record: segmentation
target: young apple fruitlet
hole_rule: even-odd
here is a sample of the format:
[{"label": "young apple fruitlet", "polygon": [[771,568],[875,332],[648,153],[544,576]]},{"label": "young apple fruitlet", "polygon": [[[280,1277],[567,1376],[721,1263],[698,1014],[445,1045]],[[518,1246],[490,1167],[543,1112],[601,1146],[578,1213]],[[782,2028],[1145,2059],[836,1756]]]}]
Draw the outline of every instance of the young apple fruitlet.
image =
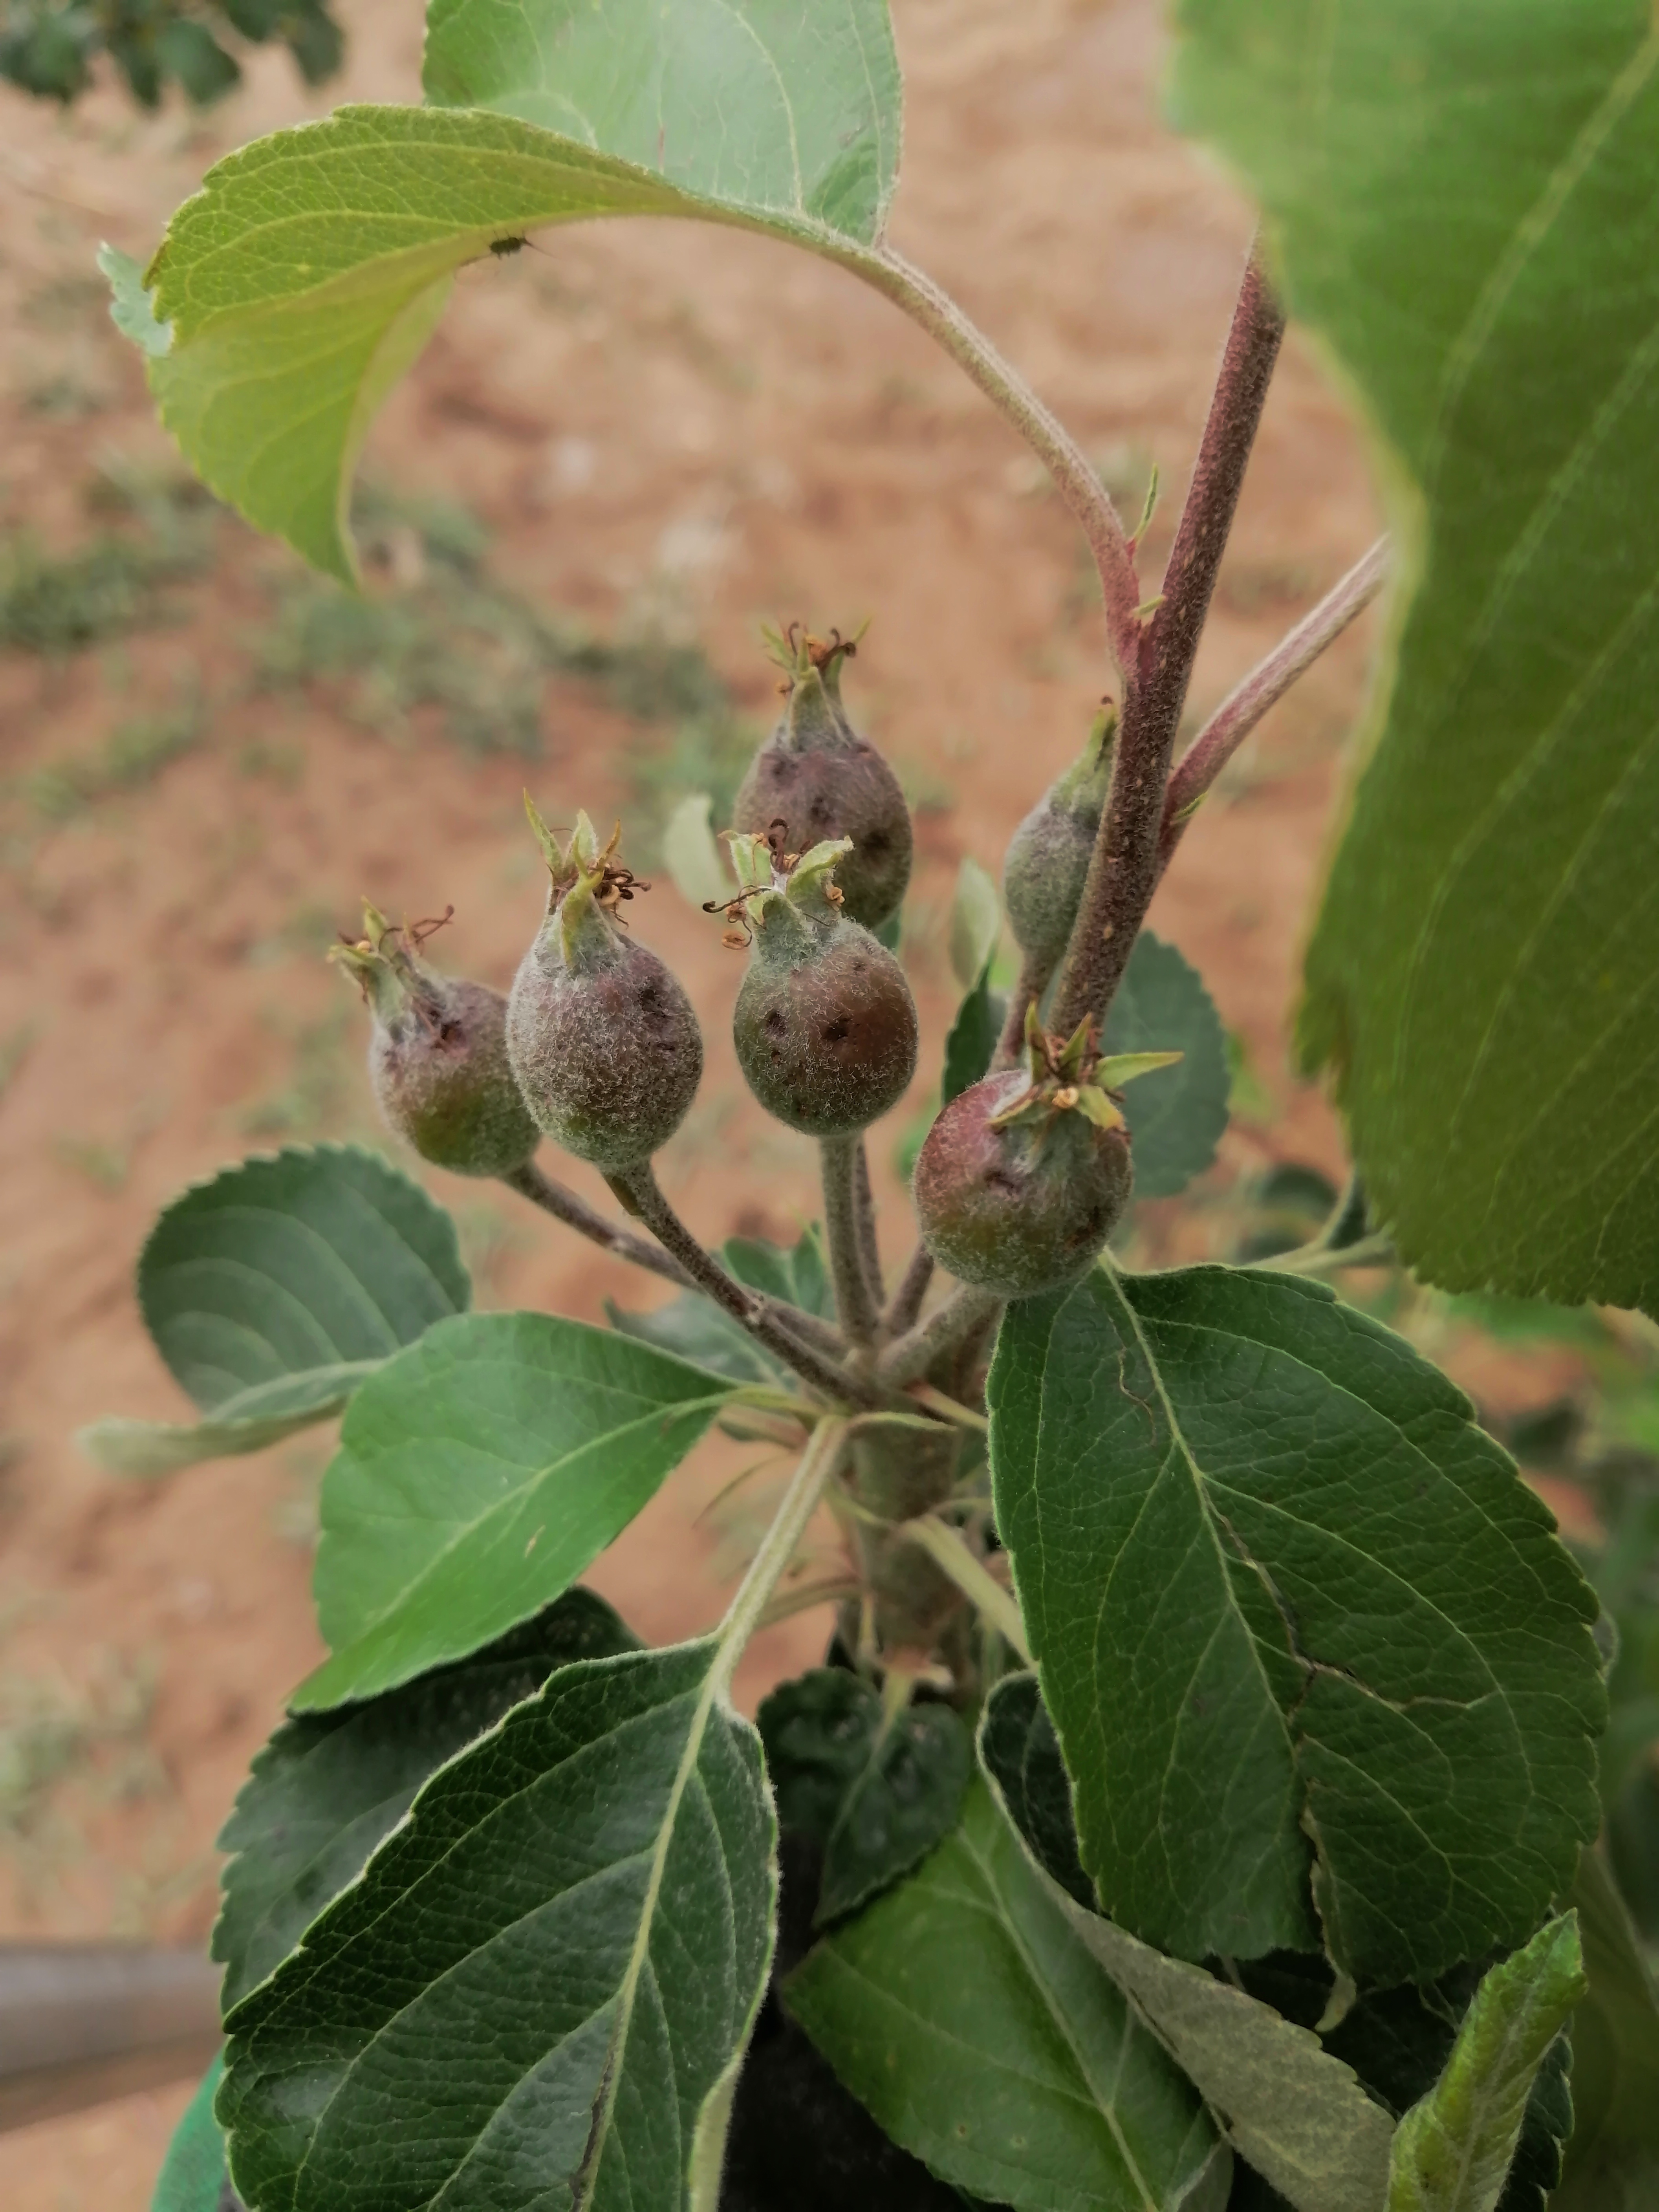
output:
[{"label": "young apple fruitlet", "polygon": [[1027,1023],[1029,1066],[988,1074],[949,1103],[936,1120],[916,1160],[913,1190],[922,1237],[934,1259],[957,1279],[1012,1299],[1034,1295],[1080,1279],[1097,1257],[1127,1202],[1133,1181],[1128,1132],[1112,1088],[1181,1057],[1176,1054],[1139,1054],[1102,1061],[1091,1019],[1063,1042],[1042,1032],[1033,1008]]},{"label": "young apple fruitlet", "polygon": [[647,1160],[676,1132],[701,1081],[703,1045],[690,1001],[664,962],[629,936],[618,908],[643,886],[618,860],[619,829],[602,848],[586,813],[579,814],[568,846],[561,848],[526,798],[531,822],[548,860],[552,880],[547,915],[515,978],[506,1015],[507,1051],[523,1096],[541,1128],[562,1148],[611,1175]]},{"label": "young apple fruitlet", "polygon": [[1047,970],[1054,968],[1063,953],[1082,895],[1108,794],[1117,717],[1110,702],[1103,703],[1081,756],[1052,785],[1016,830],[1004,860],[1004,891],[1010,927],[1024,954]]},{"label": "young apple fruitlet", "polygon": [[853,728],[840,694],[841,664],[856,650],[836,631],[827,641],[810,636],[797,624],[773,641],[776,656],[786,670],[787,702],[778,726],[756,756],[735,801],[733,821],[738,831],[765,837],[774,819],[786,820],[797,850],[828,839],[850,839],[850,852],[836,872],[846,917],[870,930],[878,930],[898,913],[911,872],[913,839],[909,813],[896,777],[883,756]]},{"label": "young apple fruitlet", "polygon": [[461,1174],[494,1177],[507,1174],[529,1161],[541,1138],[513,1074],[505,1039],[507,1002],[501,994],[475,981],[443,975],[419,957],[421,945],[439,923],[393,926],[366,899],[362,939],[334,945],[329,955],[357,981],[374,1017],[368,1064],[375,1097],[387,1125],[428,1161]]},{"label": "young apple fruitlet", "polygon": [[850,848],[847,838],[822,842],[799,857],[781,851],[786,825],[773,824],[771,842],[758,836],[734,836],[731,842],[743,890],[726,909],[734,920],[741,916],[752,939],[750,962],[734,1009],[733,1041],[750,1087],[768,1111],[791,1127],[818,1139],[849,1135],[867,1127],[898,1101],[914,1073],[919,1042],[915,1006],[900,964],[866,928],[845,918],[836,874]]}]

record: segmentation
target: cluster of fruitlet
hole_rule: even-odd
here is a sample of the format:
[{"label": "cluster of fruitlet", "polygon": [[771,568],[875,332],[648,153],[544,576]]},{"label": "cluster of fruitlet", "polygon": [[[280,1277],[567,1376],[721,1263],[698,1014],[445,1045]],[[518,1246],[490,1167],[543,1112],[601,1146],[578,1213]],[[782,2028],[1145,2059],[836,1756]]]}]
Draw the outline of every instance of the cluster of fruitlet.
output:
[{"label": "cluster of fruitlet", "polygon": [[[619,829],[604,845],[584,812],[562,845],[526,801],[550,874],[548,913],[506,999],[481,985],[440,976],[420,955],[424,925],[399,932],[367,905],[365,938],[333,953],[360,982],[374,1016],[369,1066],[386,1120],[427,1159],[461,1173],[498,1177],[525,1169],[541,1135],[602,1171],[631,1212],[640,1212],[638,1176],[683,1122],[702,1074],[703,1045],[690,999],[663,961],[629,931],[621,908],[642,885],[619,858]],[[900,963],[874,933],[896,919],[910,874],[914,839],[907,805],[892,769],[850,722],[841,698],[841,668],[855,647],[836,634],[825,643],[793,626],[779,642],[787,667],[785,710],[743,782],[729,838],[737,889],[707,910],[726,916],[727,942],[749,952],[733,1013],[733,1043],[749,1087],[771,1115],[823,1141],[854,1139],[899,1102],[916,1067],[916,1007]],[[995,1068],[944,1109],[919,1154],[914,1194],[925,1249],[950,1274],[1000,1299],[1025,1297],[1074,1279],[1093,1262],[1125,1206],[1132,1182],[1128,1131],[1107,1087],[1146,1065],[1102,1064],[1092,1019],[1064,1041],[1044,1034],[1035,995],[1024,1009],[1026,1065]],[[1016,831],[1004,870],[1008,912],[1030,974],[1054,974],[1080,900],[1109,777],[1115,721],[1109,708],[1098,716],[1083,754]]]}]

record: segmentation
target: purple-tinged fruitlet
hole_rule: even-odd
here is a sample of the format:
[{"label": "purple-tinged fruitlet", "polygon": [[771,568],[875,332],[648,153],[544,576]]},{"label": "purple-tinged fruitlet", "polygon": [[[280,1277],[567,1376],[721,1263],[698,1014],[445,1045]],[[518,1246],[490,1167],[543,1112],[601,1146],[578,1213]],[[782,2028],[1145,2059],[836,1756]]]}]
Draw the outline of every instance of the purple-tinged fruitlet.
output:
[{"label": "purple-tinged fruitlet", "polygon": [[1017,829],[1006,854],[1003,872],[1004,894],[1011,929],[1024,954],[1043,968],[1051,970],[1064,952],[1081,899],[1109,791],[1116,725],[1115,711],[1109,702],[1103,703],[1081,756],[1048,789]]},{"label": "purple-tinged fruitlet", "polygon": [[775,819],[787,822],[791,845],[799,852],[827,840],[850,839],[852,850],[836,872],[847,920],[878,931],[897,914],[909,878],[914,846],[910,816],[896,777],[883,756],[854,729],[840,698],[841,663],[854,653],[856,641],[812,639],[793,624],[773,643],[787,676],[787,697],[781,720],[755,757],[735,802],[733,821],[738,831],[765,837]]},{"label": "purple-tinged fruitlet", "polygon": [[1034,1295],[1079,1279],[1099,1256],[1129,1197],[1133,1179],[1128,1131],[1115,1101],[1115,1087],[1179,1058],[1179,1054],[1137,1054],[1101,1060],[1091,1019],[1064,1042],[1041,1032],[1033,1010],[1027,1024],[1029,1067],[990,1074],[950,1102],[934,1122],[918,1157],[912,1188],[923,1240],[938,1263],[959,1279],[1012,1299]]},{"label": "purple-tinged fruitlet", "polygon": [[526,798],[526,810],[549,864],[552,881],[546,919],[520,967],[507,1005],[507,1046],[521,1091],[541,1128],[562,1147],[611,1176],[647,1161],[674,1133],[689,1109],[702,1076],[702,1044],[695,1013],[681,986],[659,957],[632,939],[621,921],[619,908],[642,885],[617,858],[619,829],[602,848],[586,814],[579,814],[568,846],[561,848]]},{"label": "purple-tinged fruitlet", "polygon": [[799,857],[781,851],[783,824],[778,823],[772,842],[738,835],[730,841],[742,890],[726,910],[751,937],[750,960],[734,1008],[733,1038],[741,1067],[756,1097],[776,1119],[818,1139],[846,1135],[862,1130],[899,1100],[914,1073],[919,1038],[914,1000],[898,961],[865,928],[846,919],[835,872],[848,854],[848,840],[824,841]]},{"label": "purple-tinged fruitlet", "polygon": [[394,926],[365,900],[363,938],[331,947],[330,956],[357,981],[374,1017],[368,1064],[376,1100],[387,1125],[428,1161],[461,1174],[500,1177],[523,1165],[536,1151],[540,1133],[525,1104],[509,1066],[505,1037],[506,1001],[501,994],[474,981],[441,975],[420,957],[420,946],[435,925]]}]

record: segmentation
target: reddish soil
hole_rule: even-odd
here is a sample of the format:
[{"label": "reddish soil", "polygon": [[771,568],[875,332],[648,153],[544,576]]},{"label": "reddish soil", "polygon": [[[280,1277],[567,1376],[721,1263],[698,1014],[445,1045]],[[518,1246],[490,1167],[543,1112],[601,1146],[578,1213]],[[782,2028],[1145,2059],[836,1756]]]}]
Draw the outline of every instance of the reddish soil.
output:
[{"label": "reddish soil", "polygon": [[[0,1039],[32,1039],[0,1103],[0,1696],[16,1715],[76,1715],[81,1754],[0,1848],[0,1930],[204,1937],[213,1913],[213,1839],[250,1757],[319,1649],[307,1596],[307,1517],[325,1442],[123,1486],[77,1454],[72,1431],[104,1412],[184,1418],[133,1309],[131,1266],[153,1213],[183,1186],[253,1146],[249,1112],[285,1088],[343,1000],[312,943],[318,912],[348,924],[362,890],[396,913],[458,909],[441,949],[450,964],[504,982],[537,921],[538,874],[518,805],[523,761],[470,756],[422,724],[399,744],[346,717],[331,691],[250,696],[238,646],[293,564],[226,520],[209,574],[173,596],[179,620],[58,664],[0,653],[3,776],[85,756],[134,707],[162,708],[191,668],[210,705],[206,740],[147,783],[54,823],[14,811],[0,882]],[[644,224],[575,229],[463,277],[440,336],[374,434],[368,465],[384,483],[464,499],[492,529],[495,573],[605,630],[653,599],[688,621],[757,720],[769,706],[760,619],[875,620],[848,689],[871,733],[952,801],[923,816],[910,927],[930,1067],[951,1006],[942,921],[960,856],[996,864],[1012,825],[1080,742],[1103,681],[1102,641],[1071,526],[1011,434],[920,333],[850,280],[781,247],[710,230]],[[1249,229],[1240,200],[1154,118],[1160,39],[1152,0],[898,0],[910,106],[895,239],[958,295],[1097,454],[1155,456],[1170,489],[1146,562],[1153,589]],[[105,94],[62,120],[0,91],[0,313],[13,337],[0,389],[0,527],[75,542],[96,453],[161,454],[138,367],[82,284],[100,234],[140,254],[218,152],[307,111],[284,65],[258,59],[246,90],[207,120],[137,119]],[[1221,1180],[1273,1156],[1340,1161],[1330,1116],[1285,1066],[1296,957],[1370,640],[1364,624],[1291,696],[1188,837],[1153,919],[1198,964],[1252,1058],[1260,1111],[1229,1133]],[[1377,522],[1359,447],[1309,349],[1292,337],[1274,386],[1194,694],[1210,704],[1373,537]],[[788,1232],[811,1208],[809,1148],[764,1122],[738,1083],[726,1032],[739,963],[665,885],[635,910],[641,937],[672,956],[702,1011],[711,1053],[702,1098],[665,1162],[672,1192],[702,1234]],[[696,1519],[742,1459],[713,1446],[670,1486],[592,1577],[646,1634],[665,1639],[709,1623],[741,1556],[742,1518]],[[0,2139],[0,2198],[15,2212],[140,2212],[184,2087]],[[599,1316],[606,1295],[651,1299],[649,1286],[491,1189],[428,1175],[482,1255],[481,1297]],[[633,727],[577,685],[553,683],[531,781],[552,820],[620,805]],[[357,0],[344,96],[416,96],[417,11]],[[375,1136],[353,1028],[337,1065],[293,1133]],[[770,1632],[744,1665],[745,1696],[822,1647],[822,1613]],[[904,1217],[889,1203],[889,1261],[904,1256]],[[875,1146],[889,1202],[897,1200],[886,1134]]]}]

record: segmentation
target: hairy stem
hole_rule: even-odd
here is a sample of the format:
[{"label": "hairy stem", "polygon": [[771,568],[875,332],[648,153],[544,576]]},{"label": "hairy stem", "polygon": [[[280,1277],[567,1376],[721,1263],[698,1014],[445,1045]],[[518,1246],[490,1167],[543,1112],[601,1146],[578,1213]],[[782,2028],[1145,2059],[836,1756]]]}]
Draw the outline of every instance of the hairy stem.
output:
[{"label": "hairy stem", "polygon": [[876,1210],[865,1139],[860,1135],[856,1140],[854,1190],[859,1248],[865,1276],[878,1309],[885,1297],[878,1234]]},{"label": "hairy stem", "polygon": [[935,1311],[894,1342],[883,1355],[878,1366],[881,1382],[896,1389],[922,1377],[933,1362],[957,1348],[989,1321],[1004,1302],[993,1291],[960,1283]]},{"label": "hairy stem", "polygon": [[1194,811],[1239,747],[1270,709],[1378,594],[1387,579],[1390,547],[1387,537],[1378,540],[1309,615],[1239,684],[1206,723],[1180,762],[1167,787],[1160,836],[1159,869],[1164,869]]},{"label": "hairy stem", "polygon": [[532,1161],[500,1178],[504,1183],[553,1217],[607,1250],[681,1286],[690,1288],[693,1281],[687,1270],[659,1245],[611,1222],[566,1187],[544,1175]]},{"label": "hairy stem", "polygon": [[680,1264],[686,1274],[762,1344],[811,1387],[830,1400],[867,1406],[874,1401],[875,1393],[868,1383],[847,1373],[793,1333],[767,1302],[739,1283],[703,1248],[666,1200],[649,1162],[612,1180],[633,1203],[641,1219]]},{"label": "hairy stem", "polygon": [[1161,599],[1139,635],[1135,682],[1126,688],[1109,798],[1049,1022],[1055,1032],[1066,1036],[1088,1014],[1104,1019],[1158,881],[1165,788],[1191,672],[1283,333],[1284,319],[1254,252],[1247,266],[1223,356],[1188,494],[1166,569]]},{"label": "hairy stem", "polygon": [[884,1334],[894,1337],[900,1336],[913,1327],[918,1316],[934,1270],[934,1261],[924,1245],[918,1243],[883,1319]]},{"label": "hairy stem", "polygon": [[1012,1068],[1019,1062],[1025,1049],[1025,1024],[1029,1008],[1039,1002],[1053,975],[1053,964],[1025,955],[1015,988],[1010,997],[1006,1018],[993,1065],[994,1071]]},{"label": "hairy stem", "polygon": [[869,1346],[874,1340],[879,1320],[866,1269],[860,1231],[858,1197],[858,1160],[861,1145],[857,1137],[824,1139],[819,1146],[827,1243],[838,1316],[848,1340],[855,1347]]},{"label": "hairy stem", "polygon": [[888,247],[872,252],[855,252],[834,257],[905,312],[952,357],[1020,435],[1048,470],[1061,497],[1084,531],[1101,578],[1110,647],[1127,696],[1135,684],[1140,592],[1133,553],[1121,519],[1094,468],[1062,426],[961,310],[935,283]]}]

